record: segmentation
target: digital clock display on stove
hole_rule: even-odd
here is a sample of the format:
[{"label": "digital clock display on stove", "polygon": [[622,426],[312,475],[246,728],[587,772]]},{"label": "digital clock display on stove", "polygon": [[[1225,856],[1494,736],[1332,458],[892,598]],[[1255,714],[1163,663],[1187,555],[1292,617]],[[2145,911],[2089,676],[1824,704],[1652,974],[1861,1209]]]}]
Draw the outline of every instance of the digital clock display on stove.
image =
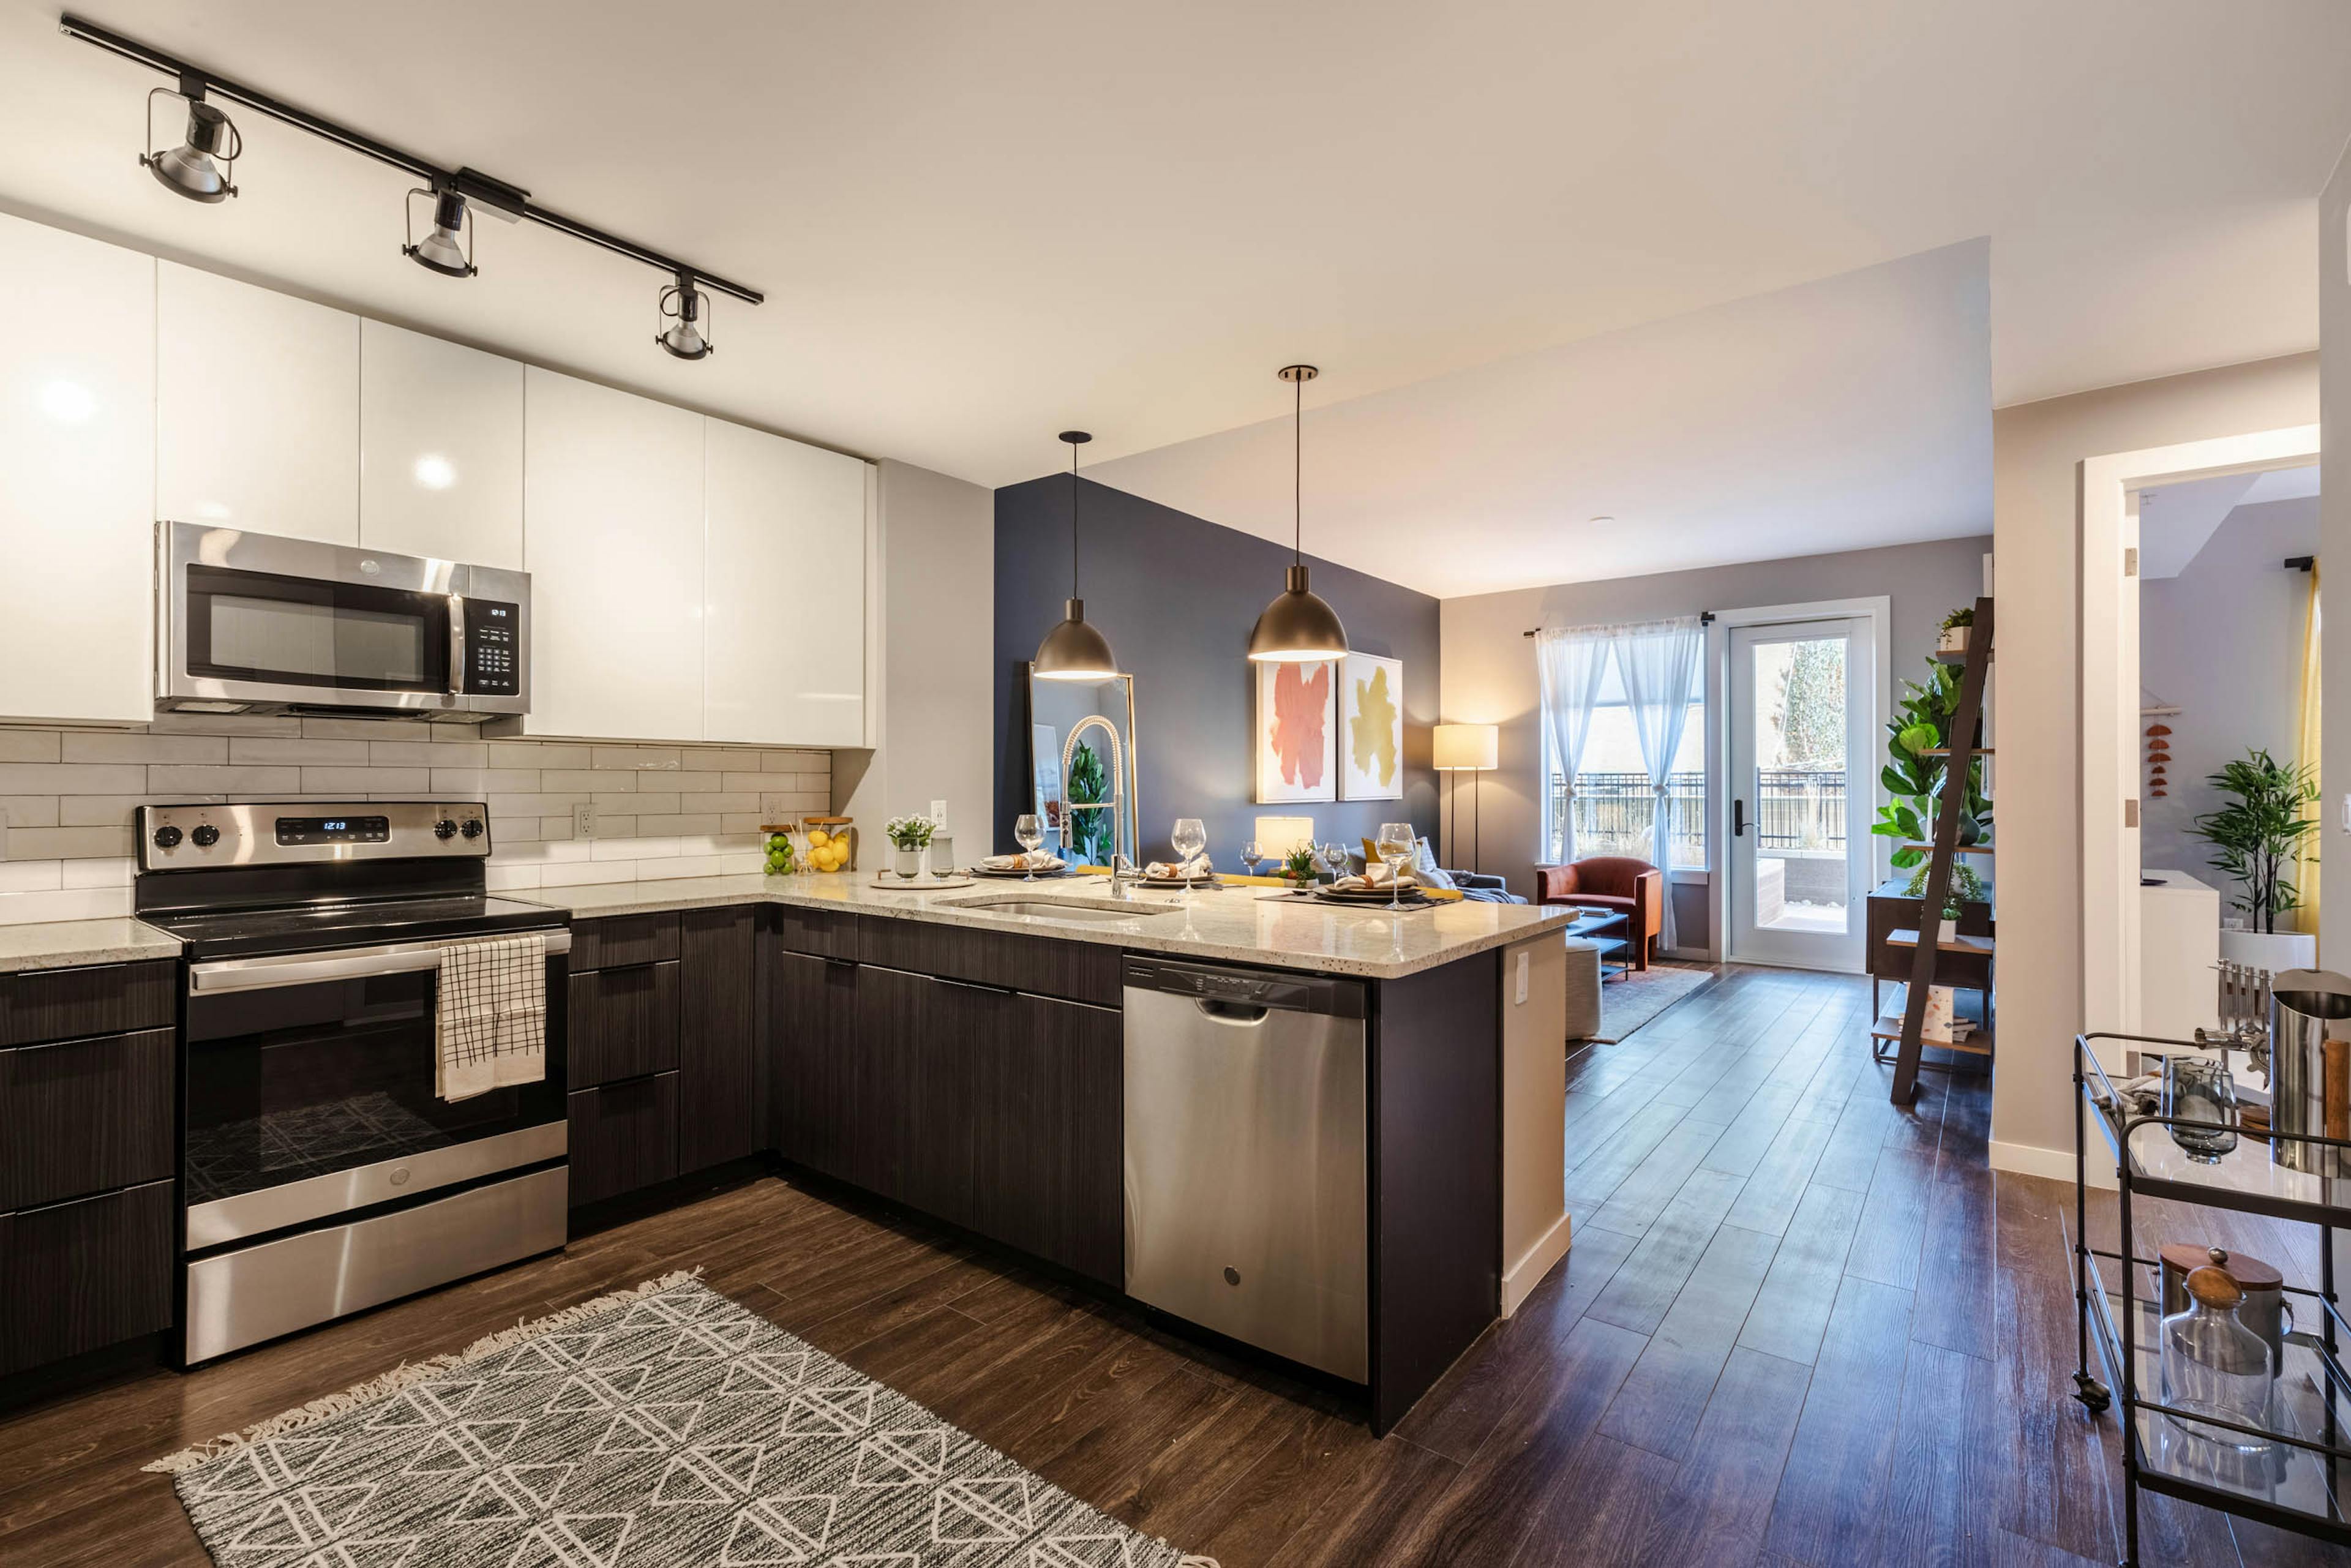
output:
[{"label": "digital clock display on stove", "polygon": [[278,817],[276,821],[276,841],[282,845],[301,845],[346,842],[376,843],[389,841],[389,817],[372,815],[342,817]]}]

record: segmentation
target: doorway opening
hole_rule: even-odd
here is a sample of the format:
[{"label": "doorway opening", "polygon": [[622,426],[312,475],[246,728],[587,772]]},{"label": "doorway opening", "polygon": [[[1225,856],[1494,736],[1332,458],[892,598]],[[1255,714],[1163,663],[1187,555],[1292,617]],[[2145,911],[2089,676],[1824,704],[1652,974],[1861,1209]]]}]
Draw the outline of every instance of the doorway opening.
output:
[{"label": "doorway opening", "polygon": [[[2184,580],[2226,524],[2215,517],[2200,540],[2191,524],[2180,543],[2169,520],[2236,488],[2283,499],[2307,480],[2265,477],[2314,467],[2318,458],[2318,427],[2303,426],[2095,457],[2082,465],[2081,694],[2082,1015],[2087,1029],[2184,1039],[2197,1025],[2217,1023],[2220,905],[2228,896],[2219,873],[2157,864],[2184,852],[2176,802],[2188,807],[2185,729],[2197,728],[2204,742],[2220,742],[2214,714],[2185,712],[2195,689],[2169,663],[2173,640],[2202,633],[2180,630],[2167,617],[2171,591],[2149,591],[2148,573],[2168,570],[2185,553]],[[2107,1071],[2127,1072],[2129,1066],[2110,1045],[2100,1053]],[[2150,873],[2175,873],[2208,887],[2198,893]],[[2230,720],[2253,705],[2241,691],[2229,700]],[[2160,650],[2143,647],[2149,632],[2168,641]],[[2261,679],[2282,686],[2289,677],[2273,671]],[[2268,570],[2285,575],[2283,556]]]},{"label": "doorway opening", "polygon": [[1877,798],[1875,734],[1885,685],[1885,601],[1729,613],[1721,629],[1725,694],[1722,753],[1728,871],[1724,894],[1728,956],[1735,961],[1853,972],[1864,968],[1866,900],[1880,852],[1870,831]]}]

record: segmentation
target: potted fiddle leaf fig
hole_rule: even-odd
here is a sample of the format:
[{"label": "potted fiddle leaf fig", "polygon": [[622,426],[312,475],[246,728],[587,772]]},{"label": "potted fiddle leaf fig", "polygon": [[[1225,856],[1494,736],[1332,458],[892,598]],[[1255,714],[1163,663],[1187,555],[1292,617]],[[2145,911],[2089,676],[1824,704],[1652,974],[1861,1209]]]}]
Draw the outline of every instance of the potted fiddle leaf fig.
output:
[{"label": "potted fiddle leaf fig", "polygon": [[[1949,750],[1950,728],[1959,701],[1962,666],[1929,658],[1927,681],[1907,681],[1895,714],[1886,723],[1888,762],[1881,768],[1880,780],[1888,797],[1870,831],[1912,845],[1930,841],[1944,792],[1950,785],[1949,758],[1930,753]],[[1957,843],[1966,847],[1985,843],[1991,837],[1993,807],[1982,786],[1982,757],[1971,757],[1964,780]],[[1908,871],[1927,857],[1923,849],[1896,848],[1890,860],[1895,867]]]}]

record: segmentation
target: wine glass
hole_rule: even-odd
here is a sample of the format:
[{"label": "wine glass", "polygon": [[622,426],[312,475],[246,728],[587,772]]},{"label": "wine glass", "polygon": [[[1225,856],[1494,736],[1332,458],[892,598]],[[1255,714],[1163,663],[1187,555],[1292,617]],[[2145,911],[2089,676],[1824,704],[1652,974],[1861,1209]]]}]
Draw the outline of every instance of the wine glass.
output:
[{"label": "wine glass", "polygon": [[1187,869],[1190,862],[1205,850],[1207,841],[1204,822],[1199,819],[1188,818],[1176,819],[1171,835],[1171,845],[1179,861],[1179,873],[1183,874],[1186,892],[1186,905],[1189,906],[1192,880]]},{"label": "wine glass", "polygon": [[1391,911],[1400,910],[1400,869],[1413,858],[1416,837],[1409,822],[1388,822],[1380,825],[1375,841],[1375,848],[1382,862],[1388,868],[1391,885]]},{"label": "wine glass", "polygon": [[1259,841],[1251,838],[1241,846],[1240,853],[1252,876],[1258,875],[1258,867],[1265,858]]},{"label": "wine glass", "polygon": [[1034,881],[1034,866],[1025,858],[1036,851],[1043,841],[1043,830],[1040,819],[1034,813],[1024,813],[1017,817],[1014,826],[1014,837],[1024,852],[1024,881]]}]

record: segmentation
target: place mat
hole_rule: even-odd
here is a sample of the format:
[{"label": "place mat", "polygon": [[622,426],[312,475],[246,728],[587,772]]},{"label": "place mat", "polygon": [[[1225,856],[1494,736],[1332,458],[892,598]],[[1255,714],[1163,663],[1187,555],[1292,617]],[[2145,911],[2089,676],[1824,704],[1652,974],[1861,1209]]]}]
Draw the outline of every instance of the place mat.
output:
[{"label": "place mat", "polygon": [[880,873],[869,885],[881,890],[908,892],[925,892],[968,887],[975,884],[971,876],[959,873],[950,878],[938,878],[926,874],[912,879],[901,878],[891,873]]}]

